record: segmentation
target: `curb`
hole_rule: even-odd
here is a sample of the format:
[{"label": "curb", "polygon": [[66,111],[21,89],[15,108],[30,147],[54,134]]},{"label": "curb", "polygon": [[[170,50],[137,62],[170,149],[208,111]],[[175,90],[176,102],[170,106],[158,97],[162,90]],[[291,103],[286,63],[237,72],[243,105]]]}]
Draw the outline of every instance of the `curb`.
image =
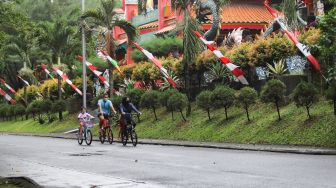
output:
[{"label": "curb", "polygon": [[[138,141],[138,144],[149,145],[175,146],[182,147],[208,148],[215,149],[224,149],[250,151],[266,152],[287,153],[297,154],[318,155],[336,155],[336,149],[332,148],[323,148],[300,146],[294,146],[288,145],[290,146],[280,145],[269,145],[247,144],[242,144],[220,143],[198,142],[183,141],[163,140],[155,140],[143,139]],[[0,135],[3,134],[21,136],[28,136],[43,137],[65,139],[76,139],[76,136],[73,134],[44,134],[22,133],[9,133],[1,132]],[[98,137],[94,137],[92,141],[99,141]],[[119,143],[121,141],[113,141]]]}]

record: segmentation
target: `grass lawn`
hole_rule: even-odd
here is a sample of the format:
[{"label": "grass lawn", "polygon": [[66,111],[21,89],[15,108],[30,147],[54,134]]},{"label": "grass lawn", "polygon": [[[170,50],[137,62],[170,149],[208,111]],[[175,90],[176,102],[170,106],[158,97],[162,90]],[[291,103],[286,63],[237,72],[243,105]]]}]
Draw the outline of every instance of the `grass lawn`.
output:
[{"label": "grass lawn", "polygon": [[159,121],[154,121],[154,117],[152,113],[146,111],[142,117],[143,121],[137,126],[137,131],[140,138],[183,140],[200,141],[219,142],[260,144],[303,145],[315,146],[336,147],[336,118],[333,114],[332,109],[332,105],[326,101],[321,101],[320,103],[313,106],[311,110],[312,118],[308,121],[306,112],[304,108],[298,108],[293,104],[281,107],[281,112],[282,120],[278,121],[276,109],[273,105],[258,104],[250,108],[250,112],[251,122],[248,122],[243,108],[235,107],[229,108],[228,112],[229,116],[229,120],[225,120],[224,109],[215,110],[211,112],[212,119],[208,120],[206,112],[193,106],[193,111],[187,122],[183,122],[179,113],[174,113],[175,121],[172,120],[171,115],[162,108],[158,110],[158,115]]},{"label": "grass lawn", "polygon": [[[300,145],[331,147],[336,148],[336,118],[333,114],[332,104],[327,101],[321,101],[311,108],[312,119],[308,119],[304,108],[298,108],[293,104],[281,107],[280,110],[282,120],[278,121],[277,113],[275,107],[271,104],[267,105],[263,104],[258,104],[253,106],[249,109],[251,121],[248,123],[244,109],[236,106],[228,109],[229,120],[225,120],[224,109],[215,110],[211,111],[211,120],[208,120],[206,112],[197,108],[193,103],[192,110],[192,114],[188,117],[185,123],[178,112],[174,113],[175,120],[172,120],[171,113],[162,108],[157,109],[157,113],[159,120],[155,122],[153,112],[149,110],[143,110],[141,121],[137,126],[137,131],[139,138],[182,140],[197,141],[219,142],[261,144]],[[50,124],[45,124],[41,125],[36,121],[31,120],[4,122],[0,122],[0,132],[24,132],[45,133],[56,132],[70,128],[77,128],[78,126],[76,115],[65,115],[63,122],[56,121]],[[92,131],[95,136],[98,133],[97,126],[95,126]],[[118,131],[114,127],[114,137],[117,137]]]},{"label": "grass lawn", "polygon": [[77,128],[78,126],[77,120],[75,115],[71,115],[65,114],[63,115],[64,119],[63,121],[55,121],[51,123],[40,124],[32,119],[24,120],[22,122],[21,118],[17,118],[19,119],[15,121],[8,121],[0,122],[0,132],[16,132],[37,133],[49,133],[58,132],[66,129],[73,128]]}]

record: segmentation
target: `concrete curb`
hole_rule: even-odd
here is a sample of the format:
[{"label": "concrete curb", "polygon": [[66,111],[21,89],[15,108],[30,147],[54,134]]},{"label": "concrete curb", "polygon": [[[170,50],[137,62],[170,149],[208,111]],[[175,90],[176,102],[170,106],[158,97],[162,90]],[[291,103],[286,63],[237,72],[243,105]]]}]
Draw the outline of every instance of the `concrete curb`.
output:
[{"label": "concrete curb", "polygon": [[[160,140],[142,139],[138,141],[139,144],[150,145],[174,146],[187,147],[207,148],[218,149],[244,150],[249,151],[275,152],[280,153],[306,154],[313,155],[336,155],[336,148],[329,148],[309,147],[305,146],[277,145],[272,145],[250,144],[240,144],[222,143],[200,142],[181,141],[165,140]],[[54,133],[46,134],[24,133],[10,133],[2,132],[1,134],[13,135],[22,136],[29,136],[44,137],[66,139],[76,139],[76,134],[58,134]],[[94,137],[92,141],[99,141],[98,137]],[[121,141],[113,141],[119,143]]]}]

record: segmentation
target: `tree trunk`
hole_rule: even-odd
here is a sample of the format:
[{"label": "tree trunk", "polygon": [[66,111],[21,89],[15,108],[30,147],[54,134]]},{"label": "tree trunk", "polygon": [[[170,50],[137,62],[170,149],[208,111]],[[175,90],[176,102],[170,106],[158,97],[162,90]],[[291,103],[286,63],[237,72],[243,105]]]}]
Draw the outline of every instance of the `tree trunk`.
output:
[{"label": "tree trunk", "polygon": [[207,109],[207,112],[209,120],[211,120],[210,113],[210,109]]},{"label": "tree trunk", "polygon": [[185,122],[186,120],[183,114],[182,109],[180,109],[180,112],[182,117]]},{"label": "tree trunk", "polygon": [[227,109],[227,107],[224,107],[225,111],[226,120],[228,120]]},{"label": "tree trunk", "polygon": [[[108,53],[112,59],[115,59],[115,52],[116,48],[113,37],[113,33],[112,28],[109,28],[108,32],[106,36],[106,49]],[[110,62],[109,65],[109,86],[110,84],[109,93],[110,97],[112,97],[113,93],[114,86],[113,77],[113,70],[114,68],[112,64]]]},{"label": "tree trunk", "polygon": [[334,109],[334,114],[336,117],[336,97],[335,95],[333,99]]},{"label": "tree trunk", "polygon": [[247,104],[245,104],[245,109],[248,121],[250,121],[249,115],[248,108]]},{"label": "tree trunk", "polygon": [[174,122],[174,115],[173,110],[171,111],[172,119]]},{"label": "tree trunk", "polygon": [[155,107],[152,107],[153,112],[155,116],[155,117],[156,122],[158,120],[157,117]]},{"label": "tree trunk", "polygon": [[113,95],[114,82],[113,77],[114,76],[113,73],[114,68],[113,70],[113,65],[110,64],[109,67],[109,86],[110,84],[109,92],[109,96],[112,97]]},{"label": "tree trunk", "polygon": [[63,120],[62,111],[59,111],[59,119],[60,121]]},{"label": "tree trunk", "polygon": [[308,115],[309,120],[311,117],[309,110],[309,106],[306,106],[307,113]]},{"label": "tree trunk", "polygon": [[24,101],[27,106],[28,104],[28,100],[27,91],[27,87],[24,83]]},{"label": "tree trunk", "polygon": [[276,106],[279,120],[280,122],[281,118],[279,108],[278,101],[275,102]]}]

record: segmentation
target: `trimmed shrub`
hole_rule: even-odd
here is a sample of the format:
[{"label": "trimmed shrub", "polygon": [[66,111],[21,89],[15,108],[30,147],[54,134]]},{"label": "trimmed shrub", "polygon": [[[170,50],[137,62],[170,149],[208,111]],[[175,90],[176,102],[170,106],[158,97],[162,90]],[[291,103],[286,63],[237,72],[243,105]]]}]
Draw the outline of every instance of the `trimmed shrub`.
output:
[{"label": "trimmed shrub", "polygon": [[131,102],[138,108],[139,107],[142,95],[145,93],[145,90],[141,89],[131,89],[127,91],[126,96],[130,98]]},{"label": "trimmed shrub", "polygon": [[281,103],[284,99],[286,88],[285,84],[279,80],[274,79],[267,82],[265,86],[262,89],[261,94],[261,98],[263,102],[268,103],[273,103],[275,104],[277,109],[279,121],[281,118],[279,109],[280,101]]},{"label": "trimmed shrub", "polygon": [[168,89],[160,93],[160,103],[161,105],[166,107],[167,111],[168,110],[168,106],[167,104],[168,100],[170,97],[171,96],[176,93],[178,93],[178,90],[174,89]]},{"label": "trimmed shrub", "polygon": [[257,91],[253,88],[249,87],[243,87],[238,93],[237,98],[237,102],[245,108],[243,109],[245,109],[248,121],[250,121],[248,109],[250,105],[254,104],[256,102],[258,95]]},{"label": "trimmed shrub", "polygon": [[327,90],[327,98],[333,101],[334,110],[334,114],[336,117],[336,83],[332,84],[330,84]]},{"label": "trimmed shrub", "polygon": [[[119,111],[119,105],[121,104],[122,100],[122,96],[114,95],[113,95],[111,99],[109,100],[111,100],[114,107],[116,111]],[[97,102],[98,104],[98,101]]]},{"label": "trimmed shrub", "polygon": [[159,105],[159,97],[160,93],[158,91],[152,90],[143,94],[141,98],[140,105],[141,107],[149,109],[152,109],[155,117],[156,122],[158,120],[157,118],[156,109]]},{"label": "trimmed shrub", "polygon": [[24,106],[19,104],[17,105],[15,105],[14,114],[16,115],[23,116],[24,115],[26,110]]},{"label": "trimmed shrub", "polygon": [[9,106],[8,104],[1,104],[0,109],[0,118],[1,116],[3,120],[7,119],[7,113]]},{"label": "trimmed shrub", "polygon": [[172,119],[174,120],[173,116],[173,112],[175,111],[179,111],[183,120],[186,121],[186,120],[183,114],[183,111],[186,107],[188,103],[188,99],[186,95],[181,93],[176,92],[172,94],[171,94],[167,102],[168,109],[172,112]]},{"label": "trimmed shrub", "polygon": [[66,111],[66,105],[65,101],[61,100],[59,100],[55,102],[52,105],[52,112],[57,113],[55,112],[59,112],[59,120],[63,120],[62,112]]},{"label": "trimmed shrub", "polygon": [[208,115],[209,120],[211,119],[210,114],[210,109],[213,108],[213,98],[212,100],[213,95],[211,91],[202,91],[196,98],[196,100],[197,106],[206,111]]},{"label": "trimmed shrub", "polygon": [[305,107],[307,111],[308,117],[311,118],[311,116],[309,110],[312,104],[318,101],[318,92],[316,88],[313,84],[305,82],[301,82],[301,83],[297,85],[297,86],[293,92],[293,97],[295,104],[299,107]]},{"label": "trimmed shrub", "polygon": [[217,86],[212,93],[213,105],[217,108],[223,108],[225,109],[226,121],[228,118],[227,111],[230,106],[234,103],[235,95],[235,91],[229,87],[224,85],[220,85],[222,86]]}]

